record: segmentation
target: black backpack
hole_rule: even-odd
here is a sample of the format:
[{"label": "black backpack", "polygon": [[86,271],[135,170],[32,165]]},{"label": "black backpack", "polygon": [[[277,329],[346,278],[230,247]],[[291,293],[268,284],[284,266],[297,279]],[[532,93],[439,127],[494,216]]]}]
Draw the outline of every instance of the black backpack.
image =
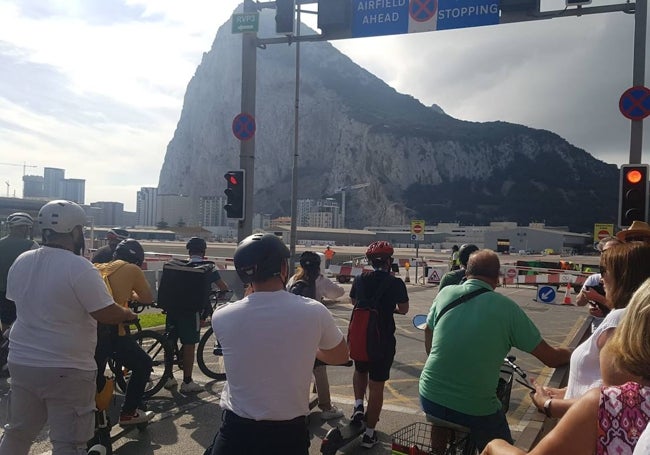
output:
[{"label": "black backpack", "polygon": [[178,259],[174,259],[164,264],[158,288],[158,295],[157,306],[169,312],[200,312],[210,305],[210,294],[212,286],[215,264],[209,261],[193,262]]},{"label": "black backpack", "polygon": [[315,300],[315,281],[310,282],[306,280],[298,280],[291,285],[289,291],[294,294],[310,298]]}]

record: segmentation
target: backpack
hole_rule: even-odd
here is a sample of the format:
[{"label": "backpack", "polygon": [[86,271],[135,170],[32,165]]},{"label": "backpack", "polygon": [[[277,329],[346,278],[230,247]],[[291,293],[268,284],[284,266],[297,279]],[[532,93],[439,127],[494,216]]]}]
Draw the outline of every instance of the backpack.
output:
[{"label": "backpack", "polygon": [[310,282],[306,280],[298,280],[291,285],[289,291],[294,294],[310,298],[315,300],[315,282]]},{"label": "backpack", "polygon": [[173,259],[164,264],[158,288],[158,295],[157,306],[168,312],[200,312],[210,305],[210,293],[212,286],[215,265],[212,261],[193,262],[177,259]]},{"label": "backpack", "polygon": [[[356,361],[371,362],[380,360],[383,356],[383,352],[381,344],[381,334],[378,308],[380,299],[393,280],[392,276],[386,276],[370,299],[365,292],[361,292],[353,309],[348,330],[347,341],[350,353],[350,358]],[[361,275],[355,278],[355,282],[367,283],[361,280]]]}]

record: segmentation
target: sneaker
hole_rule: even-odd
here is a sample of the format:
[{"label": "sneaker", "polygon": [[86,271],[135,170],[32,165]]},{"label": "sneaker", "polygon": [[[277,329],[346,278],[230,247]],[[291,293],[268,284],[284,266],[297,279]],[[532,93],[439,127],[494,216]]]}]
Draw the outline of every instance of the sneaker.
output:
[{"label": "sneaker", "polygon": [[364,406],[363,405],[359,405],[354,408],[353,413],[351,417],[352,422],[357,423],[361,423],[363,420],[365,416],[364,410]]},{"label": "sneaker", "polygon": [[326,410],[322,410],[320,416],[323,420],[328,420],[341,417],[345,414],[344,413],[336,407],[332,406],[330,409]]},{"label": "sneaker", "polygon": [[137,409],[131,413],[127,413],[121,412],[119,420],[119,425],[122,426],[135,425],[145,423],[150,421],[154,417],[154,413],[151,411],[144,411],[140,409]]},{"label": "sneaker", "polygon": [[169,390],[172,389],[178,385],[178,381],[172,376],[173,377],[168,378],[164,385],[164,388]]},{"label": "sneaker", "polygon": [[362,441],[361,446],[365,448],[371,448],[378,443],[378,439],[377,432],[374,432],[372,437],[367,434],[364,434]]},{"label": "sneaker", "polygon": [[193,381],[192,381],[188,383],[182,382],[180,388],[180,392],[183,393],[193,393],[200,392],[205,390],[204,387],[198,384]]}]

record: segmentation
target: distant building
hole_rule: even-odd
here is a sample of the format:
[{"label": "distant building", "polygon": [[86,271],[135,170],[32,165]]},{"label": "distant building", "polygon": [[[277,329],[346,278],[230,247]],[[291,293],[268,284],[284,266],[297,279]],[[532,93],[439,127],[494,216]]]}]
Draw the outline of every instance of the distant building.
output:
[{"label": "distant building", "polygon": [[226,213],[223,208],[226,203],[226,198],[223,196],[203,196],[199,198],[199,226],[227,226],[227,221]]},{"label": "distant building", "polygon": [[191,226],[198,226],[198,198],[194,198],[186,196],[173,194],[168,194],[162,195],[160,193],[157,197],[157,207],[156,224],[163,221],[171,227],[180,225]]},{"label": "distant building", "polygon": [[30,175],[24,175],[23,178],[23,198],[41,198],[45,197],[44,186],[44,179],[42,176]]},{"label": "distant building", "polygon": [[137,192],[136,211],[136,224],[140,226],[155,226],[158,220],[156,219],[157,209],[157,188],[153,187],[141,187],[140,191]]},{"label": "distant building", "polygon": [[94,220],[94,226],[119,226],[126,225],[124,218],[124,204],[120,202],[104,201],[100,201],[98,202],[94,202],[89,205],[92,207],[99,208],[100,212],[96,216]]},{"label": "distant building", "polygon": [[64,197],[64,191],[65,169],[46,167],[44,169],[44,196],[54,199],[59,199]]},{"label": "distant building", "polygon": [[85,179],[63,179],[63,199],[75,202],[79,204],[84,204],[85,198]]},{"label": "distant building", "polygon": [[328,199],[302,199],[297,201],[297,226],[332,228],[340,228],[342,220],[340,207],[338,201],[329,197]]}]

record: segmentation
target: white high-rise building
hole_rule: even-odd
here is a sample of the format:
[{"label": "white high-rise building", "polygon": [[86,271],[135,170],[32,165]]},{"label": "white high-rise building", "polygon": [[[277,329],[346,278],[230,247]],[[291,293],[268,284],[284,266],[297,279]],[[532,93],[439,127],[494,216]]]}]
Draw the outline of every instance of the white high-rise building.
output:
[{"label": "white high-rise building", "polygon": [[55,199],[64,198],[64,190],[65,170],[60,168],[44,167],[44,196],[50,198]]},{"label": "white high-rise building", "polygon": [[199,202],[199,222],[201,226],[226,226],[227,224],[226,212],[223,208],[226,203],[226,196],[201,196]]},{"label": "white high-rise building", "polygon": [[84,204],[85,198],[85,179],[63,179],[63,199],[75,202],[79,204]]},{"label": "white high-rise building", "polygon": [[153,187],[141,187],[140,191],[137,192],[136,211],[136,224],[140,226],[155,226],[158,220],[156,220],[157,204],[157,188]]}]

